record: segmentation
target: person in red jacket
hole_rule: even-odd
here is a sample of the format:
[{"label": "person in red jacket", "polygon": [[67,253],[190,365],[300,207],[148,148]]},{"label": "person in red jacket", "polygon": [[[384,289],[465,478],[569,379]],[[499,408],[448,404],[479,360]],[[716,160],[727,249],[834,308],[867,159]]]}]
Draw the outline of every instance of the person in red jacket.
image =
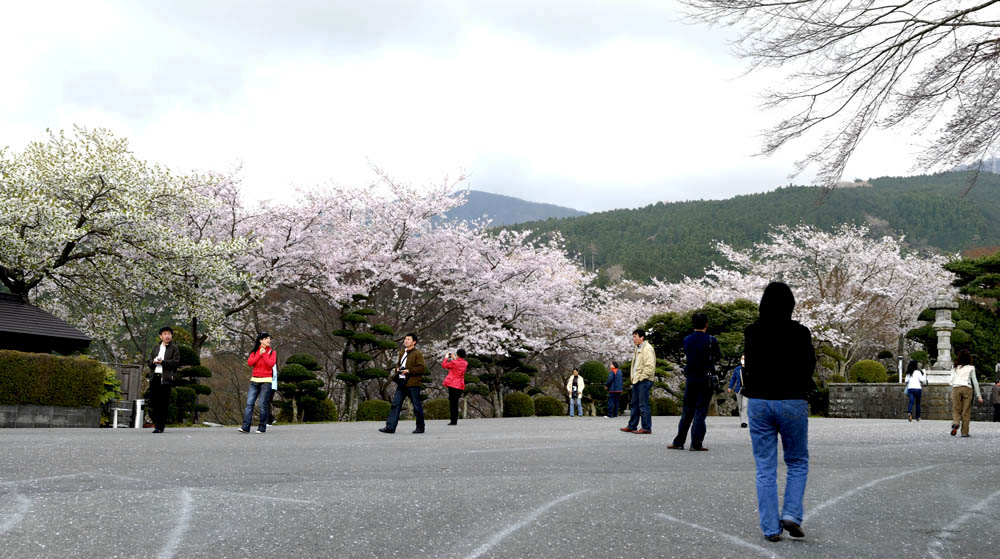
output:
[{"label": "person in red jacket", "polygon": [[449,372],[443,382],[443,386],[448,387],[450,410],[450,423],[447,425],[457,425],[458,413],[458,402],[465,389],[464,376],[468,366],[464,349],[458,349],[455,354],[449,353],[440,365]]},{"label": "person in red jacket", "polygon": [[259,415],[259,426],[256,433],[265,433],[269,418],[268,402],[270,398],[273,369],[277,361],[276,352],[271,346],[271,336],[265,332],[261,332],[258,336],[253,350],[248,357],[247,363],[253,369],[242,426],[238,430],[242,433],[249,433],[251,426],[255,402],[260,398]]}]

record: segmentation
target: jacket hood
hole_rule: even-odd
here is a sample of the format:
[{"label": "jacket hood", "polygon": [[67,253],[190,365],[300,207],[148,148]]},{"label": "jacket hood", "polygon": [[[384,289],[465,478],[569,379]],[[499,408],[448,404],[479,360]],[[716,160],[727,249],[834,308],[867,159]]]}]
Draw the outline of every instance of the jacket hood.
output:
[{"label": "jacket hood", "polygon": [[771,322],[786,321],[790,321],[795,305],[794,295],[788,285],[782,282],[771,282],[765,289],[760,302],[759,309],[759,315],[761,320]]}]

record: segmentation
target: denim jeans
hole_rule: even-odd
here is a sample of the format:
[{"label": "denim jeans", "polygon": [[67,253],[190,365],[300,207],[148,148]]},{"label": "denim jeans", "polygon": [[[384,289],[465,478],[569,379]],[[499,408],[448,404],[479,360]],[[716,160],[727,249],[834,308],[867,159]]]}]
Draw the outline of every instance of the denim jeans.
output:
[{"label": "denim jeans", "polygon": [[693,378],[689,377],[686,381],[683,405],[682,415],[678,425],[678,432],[672,444],[676,446],[684,446],[689,427],[691,432],[691,448],[702,448],[707,428],[705,421],[713,392],[706,379]]},{"label": "denim jeans", "polygon": [[620,392],[609,392],[608,398],[607,411],[607,416],[613,418],[618,416],[619,410],[619,402],[621,394]]},{"label": "denim jeans", "polygon": [[397,426],[403,402],[405,398],[409,397],[413,406],[413,410],[416,421],[416,428],[422,430],[425,428],[424,414],[420,397],[421,386],[407,387],[401,385],[398,386],[394,395],[391,408],[390,413],[387,419],[386,428],[390,431],[394,432]]},{"label": "denim jeans", "polygon": [[577,397],[578,398],[571,398],[570,403],[569,410],[569,414],[571,417],[574,416],[574,405],[577,410],[577,414],[582,417],[583,416],[581,398]]},{"label": "denim jeans", "polygon": [[630,406],[631,406],[630,418],[628,424],[629,429],[636,429],[641,419],[642,428],[651,431],[651,417],[649,397],[653,382],[650,379],[645,381],[641,381],[632,385]]},{"label": "denim jeans", "polygon": [[920,419],[920,405],[922,393],[922,389],[911,389],[907,389],[907,394],[909,398],[909,402],[907,412],[908,414],[912,412],[915,404],[915,412],[914,416],[916,419]]},{"label": "denim jeans", "polygon": [[248,392],[246,406],[244,411],[242,429],[249,432],[251,426],[253,415],[254,406],[259,397],[260,402],[259,409],[259,431],[265,432],[269,418],[269,404],[271,393],[271,382],[251,382]]},{"label": "denim jeans", "polygon": [[[808,421],[809,407],[806,400],[768,400],[748,398],[749,428],[756,467],[756,485],[760,526],[765,537],[783,532],[779,522],[786,519],[801,525],[803,518],[803,500],[808,474]],[[778,511],[777,458],[777,439],[780,434],[784,459],[787,469],[784,500],[780,515]]]}]

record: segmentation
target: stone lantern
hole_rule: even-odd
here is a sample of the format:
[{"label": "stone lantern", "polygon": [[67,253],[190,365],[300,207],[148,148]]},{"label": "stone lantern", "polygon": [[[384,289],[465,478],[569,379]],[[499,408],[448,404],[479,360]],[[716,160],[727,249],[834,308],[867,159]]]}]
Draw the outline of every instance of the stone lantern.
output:
[{"label": "stone lantern", "polygon": [[927,374],[929,384],[949,384],[953,366],[951,355],[951,333],[956,324],[952,321],[952,311],[958,308],[958,304],[949,293],[940,293],[930,307],[935,311],[935,321],[932,325],[937,335],[937,359]]}]

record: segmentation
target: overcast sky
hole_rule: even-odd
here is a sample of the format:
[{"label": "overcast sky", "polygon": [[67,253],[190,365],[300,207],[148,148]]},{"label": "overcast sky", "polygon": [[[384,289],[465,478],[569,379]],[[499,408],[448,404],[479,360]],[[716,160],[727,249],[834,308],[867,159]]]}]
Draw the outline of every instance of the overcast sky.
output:
[{"label": "overcast sky", "polygon": [[[288,196],[292,186],[365,183],[371,179],[370,161],[397,178],[418,184],[465,172],[472,188],[591,211],[677,200],[727,197],[788,184],[791,165],[805,144],[768,159],[751,157],[759,146],[758,133],[778,116],[759,111],[759,93],[777,77],[759,73],[744,77],[745,63],[731,55],[729,31],[684,24],[673,1],[453,0],[299,0],[264,2],[210,0],[138,2],[5,2],[0,47],[5,56],[0,93],[0,144],[19,150],[29,140],[44,139],[46,128],[105,127],[128,139],[140,157],[166,164],[178,171],[241,168],[245,185],[255,199]],[[873,137],[860,151],[845,178],[909,174],[914,147]]]}]

